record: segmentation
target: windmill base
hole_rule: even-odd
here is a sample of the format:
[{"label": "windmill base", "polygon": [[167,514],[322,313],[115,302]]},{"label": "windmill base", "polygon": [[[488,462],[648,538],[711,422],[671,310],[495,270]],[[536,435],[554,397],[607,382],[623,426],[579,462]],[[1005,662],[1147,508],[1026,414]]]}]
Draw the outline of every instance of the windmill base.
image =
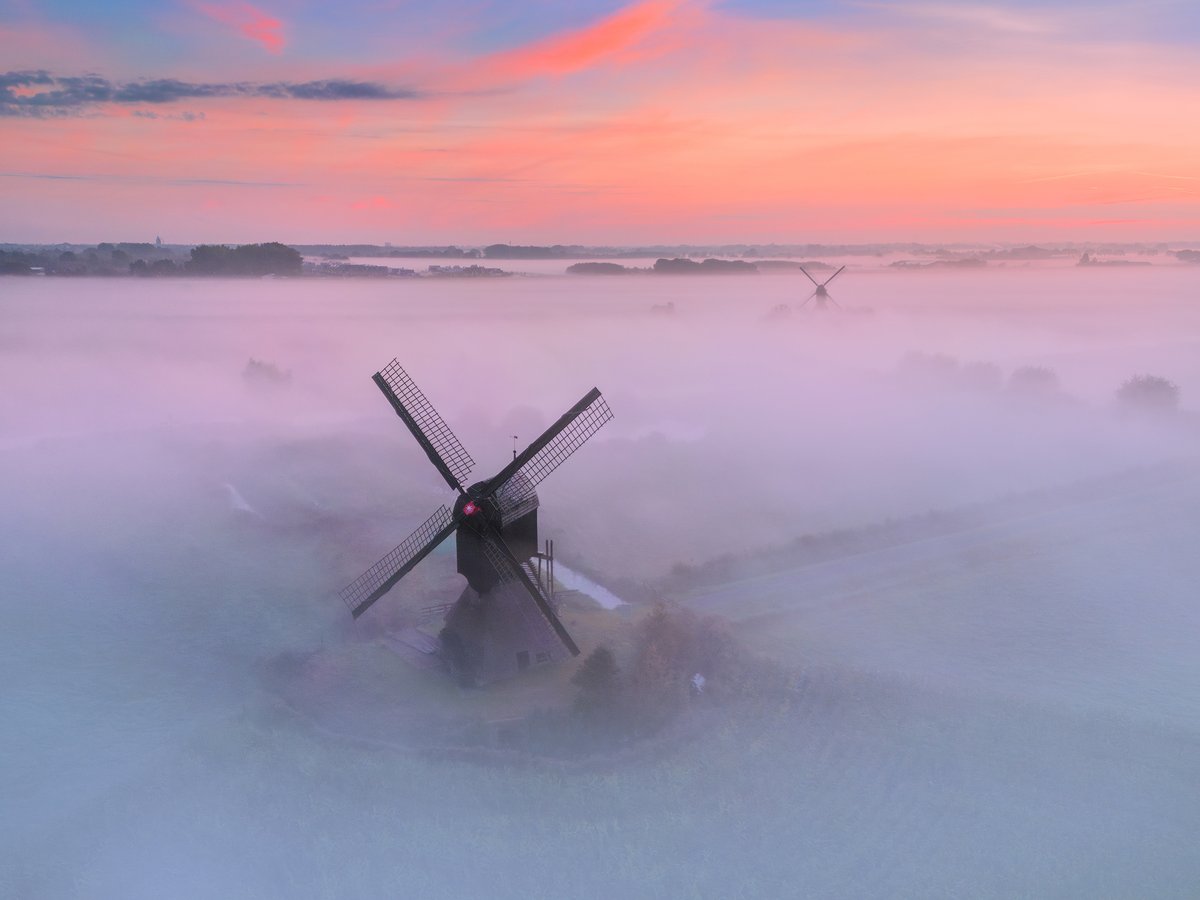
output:
[{"label": "windmill base", "polygon": [[441,655],[452,675],[464,686],[481,686],[515,676],[530,669],[569,659],[571,654],[562,643],[547,620],[533,604],[522,586],[516,583],[498,585],[481,595],[468,585],[447,615],[440,635]]}]

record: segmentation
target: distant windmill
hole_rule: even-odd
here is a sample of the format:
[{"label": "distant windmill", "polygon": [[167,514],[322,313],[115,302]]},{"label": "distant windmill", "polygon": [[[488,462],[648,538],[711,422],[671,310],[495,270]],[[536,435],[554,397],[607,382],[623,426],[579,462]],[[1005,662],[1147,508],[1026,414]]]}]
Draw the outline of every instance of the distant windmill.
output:
[{"label": "distant windmill", "polygon": [[825,309],[827,301],[841,308],[827,291],[827,286],[844,270],[845,265],[838,269],[827,279],[823,282],[817,282],[801,264],[800,269],[815,286],[814,292],[798,307],[802,309],[815,297],[817,301],[817,309]]},{"label": "distant windmill", "polygon": [[452,510],[444,505],[398,546],[340,593],[356,619],[452,533],[456,536],[458,570],[469,583],[449,610],[439,637],[438,653],[450,671],[463,683],[479,685],[513,675],[533,665],[560,660],[580,652],[554,609],[552,575],[545,586],[528,560],[538,554],[537,515],[539,500],[534,487],[613,417],[599,390],[594,388],[494,476],[466,487],[461,484],[475,464],[472,458],[407,373],[393,360],[372,378],[448,485],[458,493]]}]

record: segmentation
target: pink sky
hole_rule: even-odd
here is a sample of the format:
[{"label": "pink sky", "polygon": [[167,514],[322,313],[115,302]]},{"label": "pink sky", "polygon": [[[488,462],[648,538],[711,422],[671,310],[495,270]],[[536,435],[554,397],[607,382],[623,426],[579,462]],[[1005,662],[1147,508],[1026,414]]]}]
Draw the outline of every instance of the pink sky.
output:
[{"label": "pink sky", "polygon": [[[397,29],[391,54],[382,35],[359,60],[326,46],[314,24],[285,6],[191,2],[163,12],[147,27],[183,48],[170,58],[146,60],[114,39],[91,36],[85,28],[33,15],[0,26],[0,55],[12,71],[45,70],[57,78],[95,73],[112,86],[168,79],[194,84],[302,85],[290,94],[271,88],[229,89],[140,102],[135,94],[47,107],[14,106],[0,118],[0,241],[102,240],[239,241],[444,243],[533,242],[722,242],[1200,240],[1200,65],[1192,45],[1081,29],[1088,11],[1029,12],[1027,7],[907,5],[903,15],[812,18],[751,15],[702,1],[641,0],[540,35],[484,47],[450,22],[424,35]],[[311,84],[334,80],[416,91],[416,96],[310,98]],[[32,97],[50,86],[10,87],[14,97]]]}]

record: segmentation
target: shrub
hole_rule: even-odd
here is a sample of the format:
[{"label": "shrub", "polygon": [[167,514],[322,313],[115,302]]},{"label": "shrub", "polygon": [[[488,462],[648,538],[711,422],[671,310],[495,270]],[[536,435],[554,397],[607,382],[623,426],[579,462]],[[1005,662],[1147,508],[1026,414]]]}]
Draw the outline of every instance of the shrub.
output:
[{"label": "shrub", "polygon": [[665,724],[684,708],[691,698],[693,675],[700,674],[704,679],[704,695],[715,701],[772,690],[777,686],[774,667],[753,657],[737,642],[725,621],[715,616],[700,617],[688,610],[659,604],[639,625],[635,641],[635,650],[624,704],[636,730],[652,731]]},{"label": "shrub", "polygon": [[1143,414],[1170,414],[1178,411],[1180,391],[1178,386],[1163,377],[1146,374],[1140,374],[1132,377],[1122,384],[1115,394],[1118,408],[1125,411]]},{"label": "shrub", "polygon": [[589,654],[571,680],[580,689],[575,701],[575,709],[586,717],[595,718],[602,718],[610,714],[615,709],[621,690],[619,670],[612,652],[606,646],[599,646]]}]

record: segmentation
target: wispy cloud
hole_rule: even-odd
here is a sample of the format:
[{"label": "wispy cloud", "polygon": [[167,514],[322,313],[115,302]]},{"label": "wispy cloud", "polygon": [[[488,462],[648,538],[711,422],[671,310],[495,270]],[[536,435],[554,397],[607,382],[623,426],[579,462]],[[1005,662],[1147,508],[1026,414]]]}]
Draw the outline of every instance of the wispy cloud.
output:
[{"label": "wispy cloud", "polygon": [[195,3],[194,8],[214,21],[232,28],[243,37],[255,41],[271,53],[280,53],[285,45],[282,21],[247,3],[238,2],[222,4]]},{"label": "wispy cloud", "polygon": [[137,109],[132,111],[132,115],[139,118],[173,120],[189,122],[203,121],[205,118],[205,113],[197,113],[189,111],[184,111],[178,114],[162,114],[148,110],[141,109]]},{"label": "wispy cloud", "polygon": [[79,76],[57,76],[43,70],[0,73],[0,116],[57,116],[75,114],[101,104],[165,104],[195,99],[254,97],[316,101],[361,100],[410,100],[423,96],[420,92],[406,88],[395,88],[373,82],[333,79],[298,82],[228,82],[220,83],[188,82],[175,79],[156,79],[120,83],[94,74]]},{"label": "wispy cloud", "polygon": [[582,28],[564,31],[513,50],[497,54],[487,60],[485,66],[496,76],[522,78],[543,75],[562,75],[582,70],[625,51],[668,24],[673,14],[688,4],[683,0],[639,0],[623,7],[613,14]]}]

